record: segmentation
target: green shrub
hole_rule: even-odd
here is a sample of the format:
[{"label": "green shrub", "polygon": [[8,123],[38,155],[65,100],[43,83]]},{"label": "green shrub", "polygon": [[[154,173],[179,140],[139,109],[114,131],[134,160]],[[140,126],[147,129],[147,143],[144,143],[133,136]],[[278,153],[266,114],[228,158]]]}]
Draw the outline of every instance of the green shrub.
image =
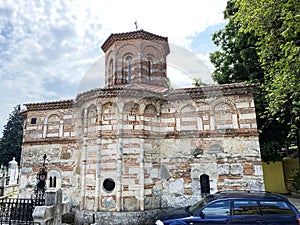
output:
[{"label": "green shrub", "polygon": [[293,192],[300,193],[300,171],[298,170],[293,177],[293,183],[292,181],[293,191],[295,191]]}]

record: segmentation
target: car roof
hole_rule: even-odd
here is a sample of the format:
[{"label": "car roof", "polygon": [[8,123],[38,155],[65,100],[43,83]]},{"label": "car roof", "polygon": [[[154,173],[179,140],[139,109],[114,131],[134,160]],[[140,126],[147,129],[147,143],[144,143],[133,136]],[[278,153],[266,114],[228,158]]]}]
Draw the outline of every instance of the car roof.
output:
[{"label": "car roof", "polygon": [[205,197],[205,200],[209,202],[212,201],[219,199],[242,199],[265,200],[276,200],[287,201],[287,198],[279,194],[269,193],[271,192],[252,191],[221,191],[214,194],[209,195]]}]

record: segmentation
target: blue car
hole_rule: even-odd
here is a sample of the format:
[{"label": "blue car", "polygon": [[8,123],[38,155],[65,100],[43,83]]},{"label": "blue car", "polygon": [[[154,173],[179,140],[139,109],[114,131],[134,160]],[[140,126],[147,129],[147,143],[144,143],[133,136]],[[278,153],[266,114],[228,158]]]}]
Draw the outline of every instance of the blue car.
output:
[{"label": "blue car", "polygon": [[213,225],[235,224],[238,225],[300,225],[300,215],[298,211],[287,198],[281,195],[264,192],[236,191],[227,191],[221,192],[207,196],[200,201],[193,205],[181,208],[169,210],[161,213],[155,221],[155,225]]}]

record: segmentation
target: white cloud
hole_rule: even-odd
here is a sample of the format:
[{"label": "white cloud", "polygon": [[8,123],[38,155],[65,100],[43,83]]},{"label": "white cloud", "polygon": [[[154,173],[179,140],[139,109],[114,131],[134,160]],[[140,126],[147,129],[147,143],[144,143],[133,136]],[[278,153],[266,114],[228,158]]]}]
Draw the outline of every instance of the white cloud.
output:
[{"label": "white cloud", "polygon": [[102,1],[86,0],[34,1],[12,0],[2,0],[0,8],[0,97],[1,108],[0,113],[0,131],[5,123],[9,113],[15,105],[31,102],[70,98],[74,97],[81,80],[98,58],[102,55],[101,45],[110,34],[136,30],[134,23],[137,19],[139,28],[169,38],[169,42],[190,49],[193,38],[208,27],[223,22],[223,13],[227,0],[212,0],[208,1],[198,0],[181,1],[177,0],[154,0],[150,1],[130,0],[125,1],[119,0]]}]

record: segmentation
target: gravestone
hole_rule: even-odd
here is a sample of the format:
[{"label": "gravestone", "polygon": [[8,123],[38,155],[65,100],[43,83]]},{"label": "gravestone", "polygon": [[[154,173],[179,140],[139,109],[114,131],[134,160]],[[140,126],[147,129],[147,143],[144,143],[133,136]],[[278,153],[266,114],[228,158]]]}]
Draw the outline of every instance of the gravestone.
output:
[{"label": "gravestone", "polygon": [[9,178],[9,185],[16,185],[18,182],[18,164],[15,160],[15,156],[12,161],[9,162],[8,174]]}]

